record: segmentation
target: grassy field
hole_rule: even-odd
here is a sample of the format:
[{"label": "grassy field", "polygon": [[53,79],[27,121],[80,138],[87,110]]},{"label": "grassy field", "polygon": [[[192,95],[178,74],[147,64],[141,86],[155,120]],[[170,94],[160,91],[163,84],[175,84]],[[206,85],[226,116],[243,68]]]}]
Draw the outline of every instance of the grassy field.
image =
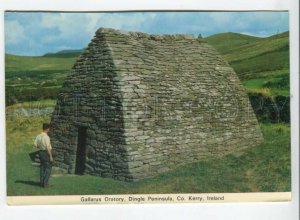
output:
[{"label": "grassy field", "polygon": [[75,62],[77,58],[76,54],[72,54],[73,56],[66,55],[57,57],[53,56],[30,57],[5,54],[5,73],[6,95],[6,105],[9,105],[21,102],[32,100],[54,99],[57,95],[59,89],[62,85],[64,79],[67,75]]},{"label": "grassy field", "polygon": [[262,75],[258,78],[254,78],[242,81],[243,84],[247,91],[251,93],[252,92],[256,92],[260,91],[262,93],[267,93],[267,96],[286,96],[286,97],[290,95],[289,78],[288,70],[279,71],[265,72],[260,74]]},{"label": "grassy field", "polygon": [[23,71],[35,71],[62,70],[67,70],[71,68],[74,63],[76,59],[76,56],[68,57],[52,57],[42,56],[38,57],[34,56],[21,56],[6,54],[5,57],[5,66],[6,72]]},{"label": "grassy field", "polygon": [[105,178],[91,176],[59,175],[52,174],[51,182],[54,186],[48,189],[42,189],[38,186],[39,174],[39,167],[32,164],[27,154],[35,150],[32,145],[34,137],[40,132],[40,124],[51,119],[47,116],[32,116],[30,117],[18,116],[13,117],[7,117],[7,191],[8,195],[50,195],[101,194],[155,193],[180,193],[223,192],[260,192],[291,191],[290,174],[290,131],[289,124],[261,124],[261,128],[265,139],[264,143],[254,148],[245,150],[243,154],[239,153],[233,154],[217,160],[208,160],[190,164],[180,167],[173,171],[162,174],[156,177],[133,183],[128,183]]},{"label": "grassy field", "polygon": [[237,73],[242,77],[244,73],[249,72],[255,73],[269,71],[271,70],[288,69],[289,65],[289,33],[285,32],[280,34],[265,38],[261,38],[245,35],[233,33],[226,33],[214,35],[206,38],[206,41],[217,49],[221,53],[225,56],[225,58],[233,67]]},{"label": "grassy field", "polygon": [[213,35],[206,38],[207,41],[212,45],[220,52],[223,54],[230,54],[230,51],[237,47],[238,47],[250,44],[261,40],[261,38],[237,33],[229,32],[227,33],[222,33]]}]

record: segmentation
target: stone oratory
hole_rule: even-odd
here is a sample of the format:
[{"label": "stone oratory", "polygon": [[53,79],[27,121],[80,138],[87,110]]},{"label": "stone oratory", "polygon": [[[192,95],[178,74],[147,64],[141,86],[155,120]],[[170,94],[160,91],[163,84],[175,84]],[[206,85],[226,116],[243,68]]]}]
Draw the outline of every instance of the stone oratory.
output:
[{"label": "stone oratory", "polygon": [[65,80],[58,96],[56,106],[51,119],[52,130],[51,135],[52,144],[56,155],[56,165],[70,173],[77,174],[87,174],[113,178],[126,181],[134,181],[157,175],[184,164],[212,158],[219,158],[225,155],[258,145],[263,139],[257,120],[245,91],[235,72],[215,49],[206,43],[204,39],[186,35],[152,35],[136,32],[124,32],[117,30],[100,28],[85,51],[80,56]]}]

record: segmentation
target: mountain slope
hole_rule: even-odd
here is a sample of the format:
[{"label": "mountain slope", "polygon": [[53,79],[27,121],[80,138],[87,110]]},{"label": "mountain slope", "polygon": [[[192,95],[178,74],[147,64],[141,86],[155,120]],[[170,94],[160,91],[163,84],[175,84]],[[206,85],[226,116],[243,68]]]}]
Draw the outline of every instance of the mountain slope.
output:
[{"label": "mountain slope", "polygon": [[225,33],[222,33],[213,35],[206,38],[206,41],[210,44],[214,46],[217,50],[223,54],[229,53],[232,49],[240,46],[250,44],[254,42],[262,40],[262,38],[247,35],[236,33],[229,32]]},{"label": "mountain slope", "polygon": [[289,68],[289,32],[285,32],[280,34],[274,35],[270,37],[264,38],[260,38],[239,34],[229,33],[214,35],[206,38],[207,42],[213,46],[222,54],[229,63],[235,70],[239,76],[241,80],[259,78],[261,72],[268,72],[273,71],[288,70]]},{"label": "mountain slope", "polygon": [[32,56],[22,56],[7,54],[5,54],[5,69],[6,73],[17,71],[35,71],[62,70],[69,70],[72,66],[74,63],[76,59],[76,57],[65,57],[67,58],[61,57],[60,58],[54,57]]},{"label": "mountain slope", "polygon": [[46,54],[42,56],[44,57],[53,57],[64,58],[77,57],[85,50],[83,49],[80,49],[76,50],[64,50],[54,53],[46,53]]}]

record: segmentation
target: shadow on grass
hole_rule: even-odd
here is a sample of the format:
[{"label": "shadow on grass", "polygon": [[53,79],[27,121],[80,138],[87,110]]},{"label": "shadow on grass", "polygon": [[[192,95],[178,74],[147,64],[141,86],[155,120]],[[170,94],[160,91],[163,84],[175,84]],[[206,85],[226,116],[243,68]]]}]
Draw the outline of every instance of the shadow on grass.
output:
[{"label": "shadow on grass", "polygon": [[32,181],[28,180],[30,181],[18,180],[14,182],[16,183],[20,183],[28,185],[40,187],[40,183],[35,181]]}]

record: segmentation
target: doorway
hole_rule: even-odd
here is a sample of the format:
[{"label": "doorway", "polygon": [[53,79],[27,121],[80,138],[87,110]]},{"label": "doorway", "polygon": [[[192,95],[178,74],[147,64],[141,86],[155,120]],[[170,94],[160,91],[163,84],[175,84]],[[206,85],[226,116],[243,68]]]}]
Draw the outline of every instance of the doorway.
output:
[{"label": "doorway", "polygon": [[83,175],[85,170],[86,149],[87,129],[86,127],[78,127],[78,137],[77,146],[76,159],[75,174],[79,175]]}]

